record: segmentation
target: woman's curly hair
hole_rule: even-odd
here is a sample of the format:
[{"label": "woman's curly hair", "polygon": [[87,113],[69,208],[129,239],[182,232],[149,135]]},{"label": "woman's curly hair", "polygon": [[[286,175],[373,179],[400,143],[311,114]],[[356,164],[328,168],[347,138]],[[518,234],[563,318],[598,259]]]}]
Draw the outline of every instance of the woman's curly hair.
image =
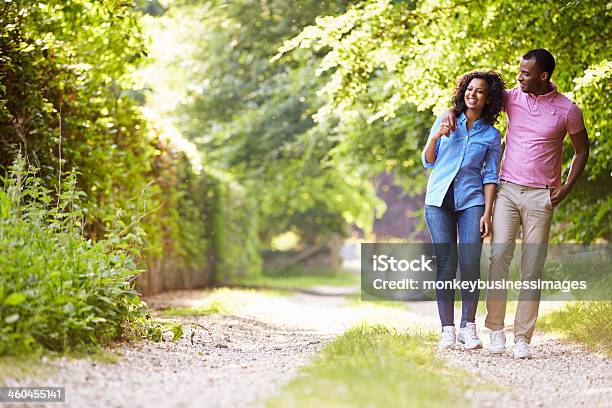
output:
[{"label": "woman's curly hair", "polygon": [[487,81],[489,95],[491,98],[491,103],[486,104],[482,113],[482,117],[485,122],[490,125],[495,124],[502,109],[504,94],[505,84],[499,73],[492,71],[475,71],[463,75],[457,82],[452,101],[454,111],[457,116],[466,111],[467,107],[464,100],[464,96],[468,86],[472,79],[477,78]]}]

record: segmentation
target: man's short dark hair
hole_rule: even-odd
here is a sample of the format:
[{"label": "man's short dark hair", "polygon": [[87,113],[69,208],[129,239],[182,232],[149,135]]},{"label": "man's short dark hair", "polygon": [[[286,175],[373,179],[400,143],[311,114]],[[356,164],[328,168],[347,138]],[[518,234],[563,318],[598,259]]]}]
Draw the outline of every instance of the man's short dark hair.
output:
[{"label": "man's short dark hair", "polygon": [[542,71],[548,73],[548,79],[550,80],[555,68],[555,60],[552,54],[547,50],[542,48],[538,48],[529,51],[523,55],[523,60],[529,60],[533,58],[535,59],[536,63]]}]

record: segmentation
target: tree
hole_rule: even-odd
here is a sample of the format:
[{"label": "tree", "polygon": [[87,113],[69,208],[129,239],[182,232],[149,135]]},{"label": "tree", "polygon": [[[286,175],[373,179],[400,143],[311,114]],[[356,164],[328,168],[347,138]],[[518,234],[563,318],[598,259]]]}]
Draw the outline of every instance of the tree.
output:
[{"label": "tree", "polygon": [[[309,242],[333,232],[343,232],[348,220],[366,228],[371,225],[376,206],[381,207],[368,180],[369,174],[359,167],[343,168],[328,161],[327,154],[340,142],[326,130],[334,124],[316,124],[311,117],[322,103],[316,92],[325,79],[313,75],[320,57],[311,53],[296,54],[281,64],[269,61],[284,40],[293,36],[322,13],[335,13],[343,11],[347,2],[337,1],[304,1],[296,3],[277,0],[267,1],[242,0],[229,2],[187,2],[169,9],[163,18],[155,20],[154,25],[164,27],[153,36],[159,40],[171,35],[182,45],[181,52],[164,64],[161,60],[168,57],[160,54],[156,70],[176,73],[167,77],[178,103],[174,106],[166,100],[152,103],[162,111],[175,116],[174,124],[185,136],[198,146],[206,166],[228,172],[258,198],[262,219],[262,236],[267,239],[273,235],[292,228]],[[151,95],[161,95],[162,82]]]},{"label": "tree", "polygon": [[[569,93],[582,107],[593,148],[586,174],[566,203],[559,210],[561,229],[556,236],[560,240],[575,239],[588,242],[601,237],[610,238],[612,199],[609,192],[612,181],[610,162],[612,143],[603,136],[610,133],[610,72],[611,51],[605,45],[611,33],[611,10],[606,2],[590,0],[561,3],[556,1],[528,2],[468,0],[412,1],[370,0],[351,6],[344,14],[318,18],[315,25],[307,27],[297,36],[285,42],[275,59],[279,59],[289,52],[301,52],[305,49],[325,54],[316,73],[330,76],[320,91],[328,98],[314,116],[320,122],[336,119],[340,126],[349,126],[356,119],[367,118],[367,122],[388,121],[410,106],[422,111],[433,109],[437,113],[447,106],[454,80],[466,71],[485,68],[497,69],[511,85],[520,56],[530,48],[547,47],[556,56],[558,67],[553,77],[561,92]],[[336,146],[335,150],[349,154],[364,147],[342,138],[346,145]],[[369,151],[380,147],[378,141],[372,139]],[[566,148],[565,162],[571,158],[571,148]],[[407,157],[397,156],[395,161],[404,162]],[[414,154],[409,160],[419,163]]]}]

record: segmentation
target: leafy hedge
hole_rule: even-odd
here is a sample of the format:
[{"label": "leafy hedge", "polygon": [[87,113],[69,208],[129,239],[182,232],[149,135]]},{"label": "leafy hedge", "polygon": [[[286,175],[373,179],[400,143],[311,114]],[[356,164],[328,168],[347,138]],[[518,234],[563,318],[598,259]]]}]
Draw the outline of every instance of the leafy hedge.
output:
[{"label": "leafy hedge", "polygon": [[[199,286],[259,272],[256,206],[243,191],[229,180],[209,173],[195,174],[186,155],[170,147],[140,113],[145,94],[135,89],[130,76],[146,54],[145,41],[139,21],[142,12],[130,2],[119,0],[43,0],[35,2],[0,2],[0,174],[7,174],[16,158],[23,156],[25,164],[0,183],[2,206],[0,224],[0,354],[40,347],[58,350],[82,344],[93,344],[115,338],[128,330],[160,338],[146,322],[146,311],[133,285],[140,269],[139,290],[151,293],[167,289]],[[35,175],[22,170],[26,166],[37,167]]]},{"label": "leafy hedge", "polygon": [[262,262],[258,234],[259,229],[257,213],[257,201],[246,189],[234,182],[227,176],[216,173],[209,173],[201,179],[201,187],[205,197],[203,212],[210,228],[207,234],[207,239],[210,245],[209,256],[209,262],[213,268],[212,274],[215,284],[227,283],[233,281],[237,278],[256,277],[260,275]]},{"label": "leafy hedge", "polygon": [[76,175],[70,174],[57,199],[31,172],[24,171],[22,163],[4,181],[4,189],[0,191],[0,319],[0,354],[25,352],[42,346],[52,350],[60,350],[85,344],[97,344],[115,338],[124,332],[125,324],[144,316],[145,310],[131,282],[139,272],[136,261],[142,241],[137,228],[111,231],[105,239],[93,241],[83,234],[83,208],[79,205],[82,194],[75,189]]},{"label": "leafy hedge", "polygon": [[[115,227],[107,232],[105,238],[93,240],[87,236],[82,200],[86,195],[77,189],[77,173],[70,173],[58,192],[50,191],[32,170],[26,171],[21,160],[2,182],[3,187],[0,191],[0,327],[0,355],[21,353],[42,347],[57,350],[104,343],[128,333],[160,339],[163,328],[148,319],[148,310],[133,286],[136,278],[143,270],[138,268],[144,251],[151,251],[146,240],[147,234],[142,227],[149,215],[146,195],[139,197],[133,217],[127,218],[117,209]],[[185,230],[169,229],[163,243],[172,252],[158,257],[174,268],[156,271],[167,274],[182,274],[184,281],[169,283],[178,287],[227,282],[239,277],[257,277],[261,268],[257,236],[256,209],[240,187],[209,174],[195,175],[191,172],[186,192],[176,192],[165,219],[179,218],[177,224]],[[167,282],[159,290],[168,288],[168,276],[162,276]],[[173,235],[183,247],[171,240]],[[205,281],[194,282],[198,275]],[[199,197],[199,207],[193,200]]]},{"label": "leafy hedge", "polygon": [[239,278],[259,276],[262,265],[260,246],[257,201],[244,188],[232,180],[229,175],[210,170],[195,173],[183,153],[174,152],[167,146],[159,145],[162,151],[157,160],[158,173],[156,177],[157,183],[153,186],[165,204],[158,210],[161,227],[161,242],[148,247],[147,265],[149,270],[140,280],[142,291],[152,293],[170,289],[197,287],[227,283]]},{"label": "leafy hedge", "polygon": [[[174,149],[146,122],[140,110],[145,94],[135,89],[130,76],[147,53],[140,20],[142,11],[130,2],[111,0],[102,2],[90,0],[47,0],[38,2],[1,3],[0,11],[0,169],[9,167],[19,153],[37,167],[44,186],[56,191],[61,171],[78,170],[77,186],[84,193],[81,202],[85,235],[95,241],[103,238],[111,231],[125,227],[125,222],[139,214],[140,193],[144,188],[148,192],[143,211],[149,213],[141,225],[147,240],[141,259],[149,273],[141,281],[143,290],[150,292],[206,284],[215,278],[210,276],[213,270],[223,274],[219,281],[236,274],[255,273],[257,262],[253,249],[257,247],[256,210],[245,194],[237,192],[240,188],[210,174],[195,174],[187,157]],[[250,243],[247,252],[254,262],[231,260],[225,253],[242,241]],[[208,191],[201,188],[207,184],[221,193],[214,199],[218,209],[204,216]],[[224,263],[214,267],[208,263],[218,258]],[[253,212],[240,216],[242,210]],[[249,236],[238,237],[238,232]],[[224,253],[215,253],[212,248]]]}]

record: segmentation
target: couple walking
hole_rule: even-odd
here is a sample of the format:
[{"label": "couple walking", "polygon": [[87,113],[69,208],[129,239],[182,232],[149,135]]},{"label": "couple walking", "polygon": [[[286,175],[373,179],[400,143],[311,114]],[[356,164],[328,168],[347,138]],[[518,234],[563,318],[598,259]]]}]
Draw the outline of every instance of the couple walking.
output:
[{"label": "couple walking", "polygon": [[[489,280],[500,281],[507,280],[519,227],[522,231],[521,280],[532,281],[541,278],[547,253],[547,246],[554,209],[569,193],[584,169],[588,158],[588,139],[580,109],[566,97],[558,92],[551,79],[555,66],[555,59],[546,49],[534,49],[526,53],[520,62],[517,88],[506,90],[500,75],[494,72],[471,72],[459,79],[452,99],[453,107],[435,121],[422,156],[424,166],[432,171],[427,186],[425,216],[436,254],[437,280],[454,280],[458,263],[462,280],[475,281],[480,278],[480,258],[483,238],[490,236],[491,244]],[[477,335],[475,320],[479,292],[462,290],[462,316],[457,337],[454,324],[454,289],[440,289],[435,293],[442,326],[440,349],[454,348],[458,340],[468,349],[478,349],[483,345]],[[514,322],[514,358],[532,358],[529,346],[538,315],[540,290],[521,289]],[[503,331],[506,308],[506,290],[488,291],[485,326],[490,329],[490,353],[505,353],[506,339]],[[575,151],[567,180],[561,184],[563,139],[568,132]],[[501,111],[505,111],[508,117],[505,149],[498,174],[501,151],[501,135],[494,125]]]}]

